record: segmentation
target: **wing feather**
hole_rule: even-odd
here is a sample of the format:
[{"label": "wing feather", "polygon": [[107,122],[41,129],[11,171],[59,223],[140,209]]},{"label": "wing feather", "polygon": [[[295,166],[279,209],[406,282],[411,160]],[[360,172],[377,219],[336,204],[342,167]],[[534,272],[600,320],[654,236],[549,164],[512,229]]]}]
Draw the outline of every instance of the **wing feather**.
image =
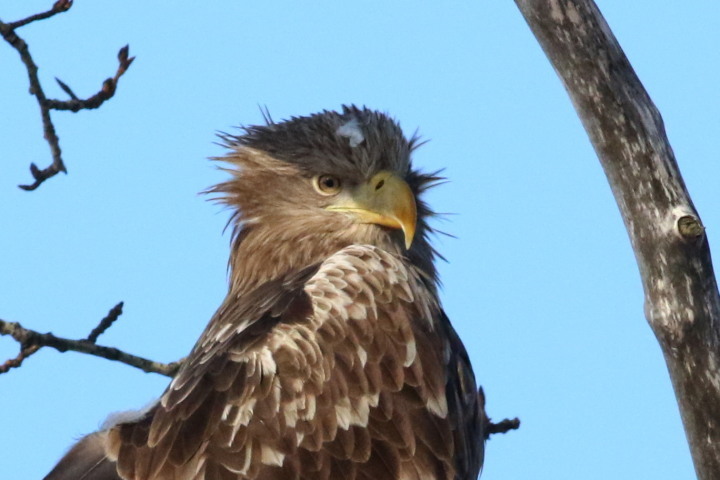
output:
[{"label": "wing feather", "polygon": [[76,443],[43,480],[121,480],[115,469],[114,463],[107,458],[104,451],[105,434],[97,432],[86,436]]}]

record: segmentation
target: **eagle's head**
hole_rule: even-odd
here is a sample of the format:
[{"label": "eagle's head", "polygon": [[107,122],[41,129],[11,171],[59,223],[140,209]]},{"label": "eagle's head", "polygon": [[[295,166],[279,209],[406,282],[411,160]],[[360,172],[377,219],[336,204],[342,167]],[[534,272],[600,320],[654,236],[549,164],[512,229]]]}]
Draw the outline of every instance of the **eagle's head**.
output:
[{"label": "eagle's head", "polygon": [[353,106],[344,106],[341,112],[329,111],[276,123],[269,120],[266,125],[244,127],[242,136],[222,136],[231,153],[220,159],[231,164],[232,179],[213,188],[211,192],[221,193],[223,202],[233,207],[234,239],[230,262],[232,288],[241,291],[252,288],[262,282],[320,262],[339,249],[352,244],[370,244],[407,258],[422,274],[431,288],[435,289],[436,275],[433,265],[434,252],[427,238],[431,231],[426,222],[432,211],[419,199],[420,194],[439,180],[438,176],[420,173],[412,168],[410,154],[418,144],[416,136],[407,140],[396,122],[383,113]]}]

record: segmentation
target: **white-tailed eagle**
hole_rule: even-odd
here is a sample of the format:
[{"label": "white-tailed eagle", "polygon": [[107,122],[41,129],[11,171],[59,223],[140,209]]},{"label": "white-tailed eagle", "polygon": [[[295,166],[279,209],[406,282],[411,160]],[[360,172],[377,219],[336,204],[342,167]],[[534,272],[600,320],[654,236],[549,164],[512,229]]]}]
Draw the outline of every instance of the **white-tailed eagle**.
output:
[{"label": "white-tailed eagle", "polygon": [[227,480],[256,479],[475,480],[482,464],[486,423],[483,405],[465,349],[438,302],[435,252],[428,241],[430,209],[418,196],[439,179],[412,169],[410,156],[417,141],[406,139],[397,123],[383,113],[347,106],[340,112],[329,112],[244,128],[243,135],[223,137],[230,151],[224,159],[233,177],[210,190],[234,210],[229,293],[166,391],[152,408],[80,439],[45,480]]}]

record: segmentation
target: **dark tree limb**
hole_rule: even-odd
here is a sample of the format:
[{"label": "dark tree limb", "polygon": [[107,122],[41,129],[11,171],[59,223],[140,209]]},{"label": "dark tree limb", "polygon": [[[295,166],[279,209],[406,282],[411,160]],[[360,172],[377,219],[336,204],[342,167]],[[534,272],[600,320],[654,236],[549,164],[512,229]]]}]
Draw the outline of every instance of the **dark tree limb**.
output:
[{"label": "dark tree limb", "polygon": [[97,108],[114,95],[119,79],[128,69],[135,57],[129,57],[128,46],[121,48],[118,54],[119,65],[115,75],[105,80],[99,92],[86,99],[79,99],[66,84],[57,79],[60,86],[71,98],[64,101],[47,98],[38,77],[38,68],[31,55],[27,43],[15,33],[17,29],[33,22],[49,18],[57,14],[69,10],[73,3],[73,0],[57,0],[51,9],[45,12],[33,15],[18,21],[6,23],[0,21],[0,33],[5,41],[13,47],[19,54],[28,74],[31,95],[35,96],[40,108],[44,136],[50,147],[53,162],[47,167],[41,170],[34,162],[29,167],[34,180],[32,184],[18,186],[23,189],[30,191],[36,189],[46,180],[61,172],[67,172],[63,159],[58,137],[50,114],[51,110],[68,110],[74,112],[82,110]]},{"label": "dark tree limb", "polygon": [[50,333],[41,333],[22,327],[19,323],[7,322],[0,319],[0,335],[9,335],[21,345],[20,354],[0,365],[0,374],[5,373],[11,369],[21,366],[24,360],[44,347],[50,347],[62,352],[73,351],[92,355],[126,364],[135,367],[148,373],[158,373],[170,377],[174,376],[181,364],[182,360],[166,364],[150,360],[124,352],[116,348],[97,345],[94,341],[114,323],[122,312],[122,302],[110,310],[108,314],[93,330],[86,339],[75,340],[58,337]]},{"label": "dark tree limb", "polygon": [[645,296],[645,315],[661,346],[674,388],[698,477],[703,480],[720,479],[720,302],[705,231],[686,189],[664,129],[662,118],[643,87],[593,0],[514,0],[565,86],[602,164],[626,225],[642,278]]}]

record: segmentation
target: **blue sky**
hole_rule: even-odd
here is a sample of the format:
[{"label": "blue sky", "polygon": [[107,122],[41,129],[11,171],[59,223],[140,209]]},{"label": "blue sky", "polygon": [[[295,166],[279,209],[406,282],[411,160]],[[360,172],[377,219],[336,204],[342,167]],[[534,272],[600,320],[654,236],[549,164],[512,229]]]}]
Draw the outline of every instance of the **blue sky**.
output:
[{"label": "blue sky", "polygon": [[[0,144],[3,148],[0,179],[0,318],[67,337],[84,337],[117,301],[125,300],[125,315],[99,342],[162,361],[172,361],[186,354],[225,294],[229,235],[221,233],[229,214],[196,193],[224,178],[206,158],[222,154],[214,133],[263,121],[258,105],[266,105],[275,119],[356,103],[392,113],[410,135],[417,128],[429,142],[415,154],[415,164],[426,170],[444,168],[449,181],[427,197],[437,211],[452,213],[436,226],[458,238],[439,237],[437,245],[449,262],[440,264],[445,308],[467,346],[494,419],[517,416],[523,421],[521,430],[489,440],[483,479],[695,478],[662,352],[644,318],[642,289],[629,242],[603,173],[562,86],[512,2],[302,2],[215,2],[166,5],[130,0],[121,2],[77,2],[69,13],[23,28],[49,96],[64,96],[52,79],[59,77],[83,97],[95,92],[116,67],[115,53],[128,42],[136,59],[114,98],[98,111],[54,114],[69,174],[52,179],[32,194],[15,188],[29,179],[28,164],[50,162],[34,101],[27,93],[26,74],[14,50],[0,45]],[[720,107],[719,84],[720,3],[704,0],[686,4],[639,0],[597,2],[663,116],[678,162],[714,246],[720,234]],[[0,479],[40,479],[77,436],[96,429],[110,412],[143,406],[161,393],[168,380],[101,359],[46,350],[29,359],[23,367],[0,377]],[[51,2],[15,1],[2,3],[0,18],[7,21],[48,8]],[[0,337],[0,358],[15,356],[16,344]]]}]

